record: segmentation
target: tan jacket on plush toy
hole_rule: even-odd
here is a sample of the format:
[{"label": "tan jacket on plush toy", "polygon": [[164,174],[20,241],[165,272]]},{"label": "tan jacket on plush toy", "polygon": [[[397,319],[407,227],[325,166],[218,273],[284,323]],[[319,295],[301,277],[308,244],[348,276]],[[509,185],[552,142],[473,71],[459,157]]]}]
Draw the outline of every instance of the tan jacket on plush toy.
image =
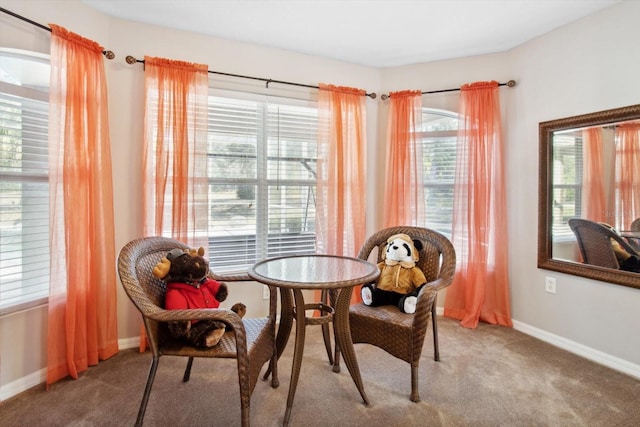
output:
[{"label": "tan jacket on plush toy", "polygon": [[395,292],[404,295],[415,291],[420,286],[427,282],[423,272],[415,264],[418,259],[418,253],[411,238],[405,234],[398,234],[388,238],[388,244],[399,239],[407,244],[409,249],[406,254],[402,251],[398,251],[394,253],[393,259],[387,256],[388,250],[382,254],[383,261],[378,264],[381,273],[377,283],[377,288],[382,290]]},{"label": "tan jacket on plush toy", "polygon": [[396,234],[389,238],[380,257],[383,261],[378,264],[381,274],[376,283],[364,284],[361,288],[361,297],[364,304],[372,307],[388,305],[396,305],[402,312],[411,314],[415,312],[419,290],[427,281],[422,271],[415,265],[419,257],[419,252],[422,248],[422,244],[419,240],[413,241],[407,234]]}]

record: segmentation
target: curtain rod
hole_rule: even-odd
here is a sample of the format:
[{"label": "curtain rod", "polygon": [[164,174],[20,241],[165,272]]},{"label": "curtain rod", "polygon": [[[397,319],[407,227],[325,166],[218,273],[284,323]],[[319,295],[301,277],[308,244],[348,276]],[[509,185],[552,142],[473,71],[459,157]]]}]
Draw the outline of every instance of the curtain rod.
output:
[{"label": "curtain rod", "polygon": [[[17,14],[1,7],[0,6],[0,11],[30,24],[45,30],[52,32],[51,28]],[[110,60],[114,59],[115,55],[113,51],[107,50],[103,50],[102,52],[105,57]]]},{"label": "curtain rod", "polygon": [[[213,74],[235,77],[254,80],[262,81],[266,83],[266,88],[268,88],[271,83],[283,84],[296,86],[303,87],[319,89],[319,86],[297,83],[285,81],[255,77],[237,74],[228,73],[216,71],[208,70],[208,73]],[[130,55],[126,57],[126,62],[129,64],[141,63],[144,64],[144,60],[140,60]],[[366,93],[364,94],[374,100],[377,96],[375,92],[370,93]]]},{"label": "curtain rod", "polygon": [[[437,93],[450,92],[459,91],[462,89],[458,88],[454,88],[450,89],[446,89],[429,91],[424,91],[420,93],[422,94],[430,94]],[[515,80],[510,80],[507,82],[503,83],[499,83],[499,86],[502,86],[513,87],[517,84]],[[388,94],[382,94],[380,99],[384,100],[389,99],[391,96]]]}]

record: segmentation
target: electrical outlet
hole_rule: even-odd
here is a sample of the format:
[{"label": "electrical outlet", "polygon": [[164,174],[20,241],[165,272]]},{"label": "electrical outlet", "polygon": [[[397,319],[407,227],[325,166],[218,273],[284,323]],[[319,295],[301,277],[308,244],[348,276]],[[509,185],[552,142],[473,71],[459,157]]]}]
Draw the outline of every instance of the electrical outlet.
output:
[{"label": "electrical outlet", "polygon": [[267,285],[263,285],[263,292],[262,297],[264,300],[269,299],[270,295],[269,287]]},{"label": "electrical outlet", "polygon": [[545,279],[545,290],[546,292],[556,294],[556,278],[547,276]]}]

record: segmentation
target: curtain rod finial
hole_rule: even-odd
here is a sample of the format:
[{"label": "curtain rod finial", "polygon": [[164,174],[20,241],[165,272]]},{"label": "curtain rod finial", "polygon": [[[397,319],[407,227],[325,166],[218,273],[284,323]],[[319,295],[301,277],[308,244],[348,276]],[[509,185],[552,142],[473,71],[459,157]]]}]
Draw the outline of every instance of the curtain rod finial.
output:
[{"label": "curtain rod finial", "polygon": [[507,86],[510,87],[514,87],[516,85],[516,81],[514,80],[510,80],[507,82]]},{"label": "curtain rod finial", "polygon": [[373,92],[367,95],[370,96],[371,99],[376,99],[377,95],[375,92]]},{"label": "curtain rod finial", "polygon": [[130,55],[129,55],[125,57],[127,64],[135,64],[137,61],[138,60],[134,57]]},{"label": "curtain rod finial", "polygon": [[386,100],[390,97],[388,96],[390,95],[384,94],[381,95],[381,100],[385,101]]},{"label": "curtain rod finial", "polygon": [[102,52],[107,59],[112,60],[116,57],[115,56],[114,52],[110,50],[107,50]]}]

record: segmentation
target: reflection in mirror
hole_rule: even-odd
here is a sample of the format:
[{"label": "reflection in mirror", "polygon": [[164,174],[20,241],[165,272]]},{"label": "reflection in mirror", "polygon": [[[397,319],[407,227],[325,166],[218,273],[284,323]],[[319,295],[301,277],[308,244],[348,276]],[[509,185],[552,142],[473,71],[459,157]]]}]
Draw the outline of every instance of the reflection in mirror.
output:
[{"label": "reflection in mirror", "polygon": [[[539,185],[540,193],[538,267],[640,288],[640,186],[640,105],[621,108],[540,123],[540,168]],[[574,221],[574,228],[568,221],[573,218],[580,218],[589,221]]]}]

